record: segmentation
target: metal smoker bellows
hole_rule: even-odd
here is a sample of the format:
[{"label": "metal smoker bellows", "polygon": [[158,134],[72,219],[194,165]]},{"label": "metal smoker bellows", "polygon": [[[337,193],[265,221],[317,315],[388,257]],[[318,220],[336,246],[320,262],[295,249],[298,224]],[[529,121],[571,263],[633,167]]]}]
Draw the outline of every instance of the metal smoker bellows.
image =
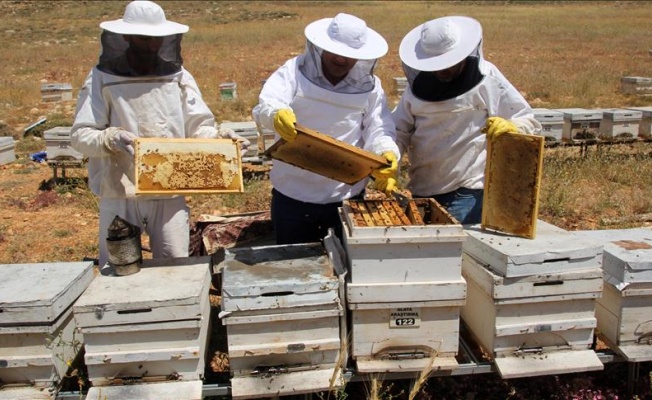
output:
[{"label": "metal smoker bellows", "polygon": [[107,237],[106,241],[108,252],[108,261],[110,265],[114,267],[116,276],[130,275],[139,272],[142,259],[141,234],[140,228],[117,216],[116,216],[107,231]]}]

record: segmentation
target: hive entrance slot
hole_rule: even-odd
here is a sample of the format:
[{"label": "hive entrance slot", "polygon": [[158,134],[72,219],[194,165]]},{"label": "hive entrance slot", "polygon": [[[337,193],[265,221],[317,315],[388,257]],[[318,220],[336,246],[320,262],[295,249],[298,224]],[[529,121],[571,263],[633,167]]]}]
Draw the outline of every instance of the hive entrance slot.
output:
[{"label": "hive entrance slot", "polygon": [[287,296],[292,295],[295,293],[291,291],[282,291],[280,292],[276,292],[264,293],[260,295],[263,297],[268,297]]},{"label": "hive entrance slot", "polygon": [[546,286],[561,285],[565,282],[562,280],[552,280],[554,281],[540,282],[536,282],[532,285],[535,286]]},{"label": "hive entrance slot", "polygon": [[568,257],[564,257],[566,258],[562,258],[552,259],[544,260],[544,263],[553,263],[562,262],[566,262],[570,261],[570,258]]},{"label": "hive entrance slot", "polygon": [[122,310],[117,311],[117,314],[130,314],[145,313],[150,312],[153,310],[150,308],[142,308],[142,309]]}]

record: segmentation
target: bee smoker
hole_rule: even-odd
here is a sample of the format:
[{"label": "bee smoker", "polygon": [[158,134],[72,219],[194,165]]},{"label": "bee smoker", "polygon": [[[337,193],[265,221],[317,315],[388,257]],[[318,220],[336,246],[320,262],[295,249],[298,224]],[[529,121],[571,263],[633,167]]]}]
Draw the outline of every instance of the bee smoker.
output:
[{"label": "bee smoker", "polygon": [[139,272],[142,261],[141,231],[139,227],[132,224],[118,216],[116,216],[108,228],[106,241],[108,252],[108,262],[115,269],[115,274],[120,276],[129,275]]}]

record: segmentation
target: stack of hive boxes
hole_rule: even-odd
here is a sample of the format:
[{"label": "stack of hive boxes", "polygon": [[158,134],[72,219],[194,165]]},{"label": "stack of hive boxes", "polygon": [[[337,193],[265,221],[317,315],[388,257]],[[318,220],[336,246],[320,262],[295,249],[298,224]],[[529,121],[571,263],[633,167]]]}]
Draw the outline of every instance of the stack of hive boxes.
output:
[{"label": "stack of hive boxes", "polygon": [[566,109],[556,109],[563,113],[564,121],[562,131],[562,139],[567,142],[571,143],[597,139],[600,133],[600,126],[602,119],[602,112],[599,110],[592,110],[580,108],[570,108]]},{"label": "stack of hive boxes", "polygon": [[603,364],[592,349],[594,336],[596,300],[601,296],[603,285],[601,263],[603,246],[573,233],[538,220],[535,239],[526,239],[484,230],[475,225],[465,230],[469,237],[464,245],[462,270],[468,284],[467,301],[462,310],[462,318],[477,341],[494,359],[498,371],[503,378],[508,378],[576,372],[603,369]]},{"label": "stack of hive boxes", "polygon": [[342,301],[343,277],[344,272],[340,254],[333,246],[332,235],[320,243],[233,248],[226,251],[224,261],[215,265],[222,275],[222,310],[219,316],[226,327],[233,399],[266,398],[270,396],[309,393],[343,386],[341,370],[346,362],[347,354],[341,340],[344,316]]},{"label": "stack of hive boxes", "polygon": [[10,136],[6,137],[0,137],[0,165],[10,164],[16,160],[15,151],[15,145],[16,141]]},{"label": "stack of hive boxes", "polygon": [[562,112],[545,108],[533,108],[534,117],[542,124],[542,129],[540,134],[546,138],[546,143],[556,143],[562,141],[563,123],[564,117]]},{"label": "stack of hive boxes", "polygon": [[[0,384],[13,386],[24,385],[27,392],[31,386],[36,388],[55,387],[65,375],[81,347],[82,339],[75,331],[72,308],[75,301],[89,285],[94,277],[93,262],[66,262],[60,263],[26,264],[0,264],[0,272],[3,278],[0,282]],[[3,394],[4,390],[0,390],[0,398],[5,398]]]},{"label": "stack of hive boxes", "polygon": [[604,254],[602,263],[605,281],[603,295],[598,301],[596,311],[597,325],[601,338],[614,350],[631,362],[641,362],[652,361],[652,231],[649,227],[617,230],[578,231],[579,235],[595,240],[604,245]]},{"label": "stack of hive boxes", "polygon": [[639,133],[639,128],[642,118],[642,112],[637,110],[625,109],[611,108],[602,110],[603,116],[600,125],[600,137],[604,139],[627,139],[636,138]]},{"label": "stack of hive boxes", "polygon": [[[176,392],[181,399],[201,399],[202,379],[204,373],[210,318],[210,306],[208,293],[211,281],[210,270],[210,257],[188,257],[190,258],[144,260],[139,272],[124,276],[99,275],[73,306],[74,318],[84,336],[85,350],[84,360],[88,370],[88,377],[93,386],[88,394],[88,398],[143,398],[144,393],[154,393],[163,390],[173,397]],[[145,384],[137,388],[119,385],[126,383]],[[107,266],[103,268],[103,273],[111,269]]]},{"label": "stack of hive boxes", "polygon": [[351,354],[356,363],[357,369],[360,373],[422,371],[428,368],[450,370],[459,367],[455,359],[459,345],[459,314],[466,297],[466,284],[461,274],[462,244],[466,237],[461,225],[432,199],[410,200],[410,205],[406,210],[396,209],[398,203],[394,201],[345,201],[340,212],[344,230],[343,239],[348,265],[347,306],[350,311]]}]

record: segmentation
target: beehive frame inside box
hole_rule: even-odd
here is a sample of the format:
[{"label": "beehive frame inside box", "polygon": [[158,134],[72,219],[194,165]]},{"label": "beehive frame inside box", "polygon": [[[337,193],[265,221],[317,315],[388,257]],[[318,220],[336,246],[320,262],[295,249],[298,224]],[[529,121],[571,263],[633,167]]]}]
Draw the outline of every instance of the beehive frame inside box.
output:
[{"label": "beehive frame inside box", "polygon": [[244,190],[243,184],[242,169],[239,144],[230,139],[182,139],[160,138],[140,138],[135,141],[135,172],[136,194],[140,195],[147,194],[202,194],[225,193],[238,193]]},{"label": "beehive frame inside box", "polygon": [[536,223],[538,216],[538,208],[543,162],[544,138],[540,136],[506,133],[487,141],[487,158],[485,170],[485,185],[482,212],[482,227],[496,230],[528,238],[534,238],[536,233]]}]

